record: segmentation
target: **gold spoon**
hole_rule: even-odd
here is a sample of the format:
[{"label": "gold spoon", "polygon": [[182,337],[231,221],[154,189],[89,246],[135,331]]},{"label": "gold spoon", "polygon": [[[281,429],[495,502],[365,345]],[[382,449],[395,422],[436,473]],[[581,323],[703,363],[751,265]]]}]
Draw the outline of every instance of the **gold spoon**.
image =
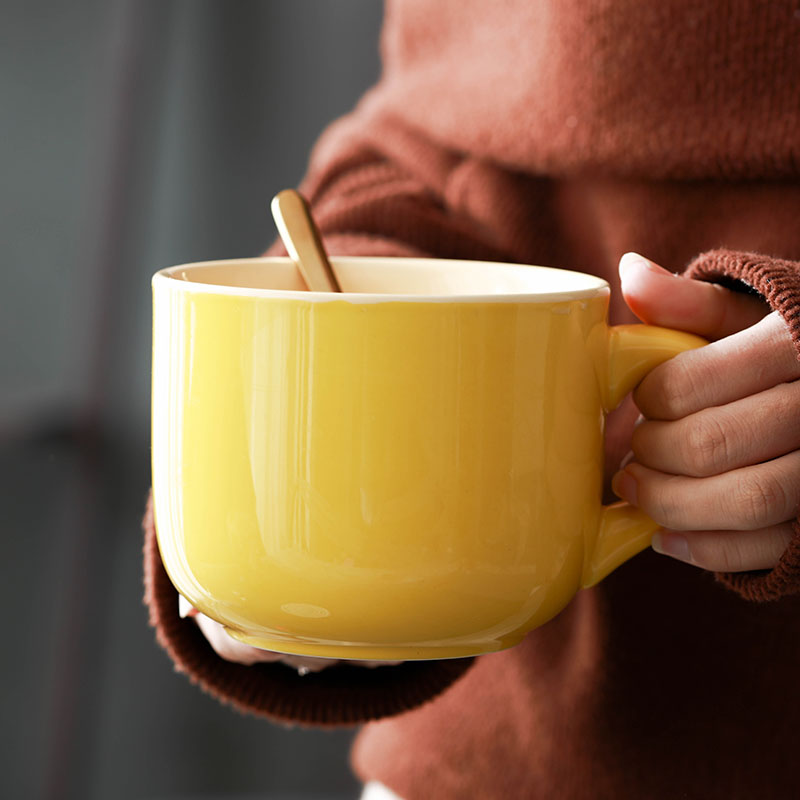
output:
[{"label": "gold spoon", "polygon": [[305,199],[296,190],[288,189],[278,193],[271,202],[271,210],[282,241],[290,257],[302,275],[309,290],[319,292],[341,292],[340,286],[325,252],[320,235]]}]

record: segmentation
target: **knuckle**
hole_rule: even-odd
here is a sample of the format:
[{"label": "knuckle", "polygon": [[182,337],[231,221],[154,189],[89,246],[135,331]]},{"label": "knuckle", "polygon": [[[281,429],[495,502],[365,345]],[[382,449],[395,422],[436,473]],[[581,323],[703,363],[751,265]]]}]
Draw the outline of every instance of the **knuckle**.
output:
[{"label": "knuckle", "polygon": [[705,542],[700,546],[693,547],[693,554],[696,564],[702,568],[716,572],[739,572],[743,567],[745,555],[738,537],[725,538],[721,536],[716,536],[709,542]]},{"label": "knuckle", "polygon": [[212,637],[209,641],[216,654],[222,658],[228,660],[233,660],[234,656],[234,649],[232,645],[218,637]]},{"label": "knuckle", "polygon": [[640,479],[638,490],[639,506],[656,524],[666,527],[677,529],[685,528],[681,506],[676,500],[676,496],[669,485],[670,479],[655,482]]},{"label": "knuckle", "polygon": [[780,482],[773,476],[761,471],[756,473],[746,473],[740,476],[736,493],[738,510],[740,521],[747,529],[759,528],[775,519],[780,519],[788,505],[787,495]]},{"label": "knuckle", "polygon": [[700,414],[698,418],[689,428],[685,442],[684,460],[689,474],[698,477],[704,477],[718,474],[724,471],[729,461],[729,438],[723,424],[711,414]]},{"label": "knuckle", "polygon": [[775,395],[774,400],[774,406],[772,410],[773,416],[780,425],[791,431],[797,429],[800,422],[800,381],[781,385]]},{"label": "knuckle", "polygon": [[697,369],[691,369],[686,362],[677,357],[670,364],[670,368],[662,384],[659,405],[660,416],[666,419],[679,419],[687,414],[692,405],[692,399],[697,392],[698,376]]}]

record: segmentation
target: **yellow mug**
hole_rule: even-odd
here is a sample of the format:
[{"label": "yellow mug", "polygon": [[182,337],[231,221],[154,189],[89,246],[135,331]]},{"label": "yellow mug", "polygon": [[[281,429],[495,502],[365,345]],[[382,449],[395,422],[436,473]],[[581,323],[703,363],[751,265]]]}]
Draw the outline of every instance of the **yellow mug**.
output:
[{"label": "yellow mug", "polygon": [[550,268],[462,261],[391,258],[333,258],[343,294],[308,293],[289,259],[264,258],[183,265],[160,271],[153,278],[154,305],[152,455],[155,518],[163,564],[180,594],[239,640],[265,649],[312,656],[382,660],[463,657],[507,648],[558,613],[581,587],[589,587],[649,544],[655,524],[627,504],[601,505],[604,417],[655,365],[703,341],[688,334],[643,325],[607,326],[608,283],[594,276]]}]

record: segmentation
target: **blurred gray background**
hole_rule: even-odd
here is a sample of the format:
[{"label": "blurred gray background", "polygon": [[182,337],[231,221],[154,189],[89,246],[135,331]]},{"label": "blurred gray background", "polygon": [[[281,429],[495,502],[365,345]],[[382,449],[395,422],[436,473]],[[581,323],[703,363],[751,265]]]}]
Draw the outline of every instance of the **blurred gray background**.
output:
[{"label": "blurred gray background", "polygon": [[0,0],[0,226],[3,250],[0,284],[0,514],[3,549],[0,601],[5,612],[1,661],[0,794],[3,798],[159,799],[176,798],[355,798],[359,790],[346,761],[352,731],[329,732],[282,727],[236,714],[209,699],[175,673],[147,626],[142,596],[140,519],[149,483],[150,274],[177,262],[259,254],[275,237],[268,206],[273,193],[300,180],[311,145],[328,122],[349,109],[379,74],[378,39],[382,9],[376,0]]}]

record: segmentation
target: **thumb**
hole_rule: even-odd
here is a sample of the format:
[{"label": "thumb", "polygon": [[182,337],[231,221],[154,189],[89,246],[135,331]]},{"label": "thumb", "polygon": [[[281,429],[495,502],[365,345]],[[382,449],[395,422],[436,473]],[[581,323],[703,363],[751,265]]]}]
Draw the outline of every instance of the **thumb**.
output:
[{"label": "thumb", "polygon": [[720,339],[755,324],[770,311],[766,303],[756,296],[733,291],[716,284],[693,280],[673,273],[638,254],[628,252],[621,257],[619,268],[623,297],[631,310],[643,322],[697,334],[709,339]]}]

